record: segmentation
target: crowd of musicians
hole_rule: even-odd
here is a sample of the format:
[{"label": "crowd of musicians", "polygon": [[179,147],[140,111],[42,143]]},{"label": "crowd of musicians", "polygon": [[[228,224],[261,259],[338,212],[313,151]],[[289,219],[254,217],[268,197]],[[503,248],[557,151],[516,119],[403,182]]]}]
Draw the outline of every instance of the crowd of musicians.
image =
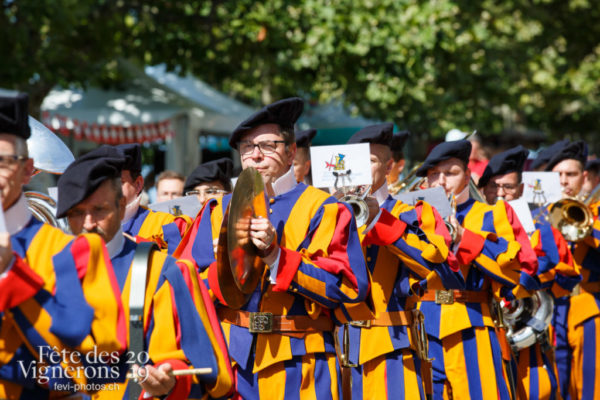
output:
[{"label": "crowd of musicians", "polygon": [[[549,204],[534,210],[535,231],[527,233],[509,202],[523,196],[522,175],[529,151],[520,145],[493,156],[479,174],[475,191],[470,170],[471,141],[463,139],[442,142],[433,148],[414,172],[418,179],[417,189],[442,187],[455,211],[444,219],[430,203],[421,200],[410,206],[390,195],[406,184],[396,181],[408,132],[394,133],[392,123],[368,126],[355,133],[347,143],[369,143],[372,183],[365,199],[367,218],[358,225],[354,209],[336,196],[309,184],[310,159],[308,149],[315,132],[293,130],[303,110],[303,100],[291,97],[266,106],[241,123],[230,135],[229,145],[238,151],[242,169],[254,169],[263,177],[266,213],[247,216],[240,239],[252,244],[264,269],[256,286],[238,302],[231,299],[232,281],[223,278],[222,226],[230,214],[232,161],[219,160],[200,165],[184,183],[186,192],[199,195],[204,205],[195,218],[152,211],[140,204],[144,183],[140,144],[103,145],[74,160],[59,178],[56,218],[67,218],[69,233],[33,217],[22,188],[31,180],[35,162],[28,155],[27,140],[31,134],[26,93],[2,93],[0,100],[0,189],[5,226],[0,231],[0,399],[234,398],[239,399],[600,399],[600,274],[600,237],[599,204],[587,204],[594,219],[585,235],[573,239],[548,221]],[[589,163],[586,143],[561,140],[538,154],[529,169],[558,172],[565,196],[576,197],[593,191],[598,179],[598,163]],[[532,317],[520,323],[533,333],[526,344],[508,336],[505,316],[519,306],[549,300],[548,325]]]}]

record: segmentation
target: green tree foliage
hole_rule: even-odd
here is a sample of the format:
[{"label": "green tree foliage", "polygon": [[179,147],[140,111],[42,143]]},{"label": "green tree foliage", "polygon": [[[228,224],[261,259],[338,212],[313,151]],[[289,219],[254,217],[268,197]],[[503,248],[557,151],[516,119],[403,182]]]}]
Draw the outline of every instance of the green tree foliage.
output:
[{"label": "green tree foliage", "polygon": [[567,135],[586,137],[596,133],[600,114],[600,6],[596,0],[511,0],[503,1],[435,0],[425,1],[403,0],[188,0],[157,0],[150,2],[122,2],[4,0],[4,12],[0,32],[3,42],[10,36],[10,47],[2,43],[3,54],[10,54],[11,63],[1,66],[0,85],[20,87],[89,82],[92,77],[107,83],[121,78],[113,60],[123,56],[141,65],[163,63],[182,73],[191,72],[224,91],[256,106],[283,97],[298,94],[320,102],[341,96],[364,116],[396,121],[398,125],[439,137],[450,127],[496,133],[508,128],[527,127],[552,133],[556,137]]}]

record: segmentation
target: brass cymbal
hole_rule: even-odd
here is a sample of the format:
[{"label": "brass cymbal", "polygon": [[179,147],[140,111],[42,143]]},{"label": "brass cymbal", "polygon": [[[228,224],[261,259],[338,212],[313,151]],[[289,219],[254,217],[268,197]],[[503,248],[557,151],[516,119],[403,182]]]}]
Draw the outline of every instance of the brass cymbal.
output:
[{"label": "brass cymbal", "polygon": [[251,294],[259,282],[264,272],[265,264],[258,255],[257,249],[251,241],[250,234],[250,218],[261,216],[268,219],[267,206],[264,190],[264,184],[261,176],[255,168],[247,168],[240,174],[233,192],[230,204],[230,210],[227,239],[229,258],[233,278],[241,292],[245,294]]},{"label": "brass cymbal", "polygon": [[216,258],[217,262],[217,274],[220,290],[223,298],[227,304],[227,306],[233,309],[239,309],[247,302],[250,296],[241,292],[237,285],[233,276],[229,260],[229,253],[227,247],[228,224],[230,204],[225,213],[219,235]]}]

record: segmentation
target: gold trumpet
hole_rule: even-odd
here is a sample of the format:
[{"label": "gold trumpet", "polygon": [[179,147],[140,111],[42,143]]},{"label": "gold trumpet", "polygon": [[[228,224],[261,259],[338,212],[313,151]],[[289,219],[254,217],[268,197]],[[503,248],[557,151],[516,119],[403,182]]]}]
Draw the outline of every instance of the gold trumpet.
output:
[{"label": "gold trumpet", "polygon": [[388,186],[388,191],[391,195],[395,195],[401,192],[409,192],[415,190],[419,187],[422,182],[424,178],[420,178],[416,176],[417,170],[421,167],[424,161],[415,165],[406,176],[402,179],[393,184]]},{"label": "gold trumpet", "polygon": [[597,185],[591,193],[583,201],[573,198],[568,198],[562,199],[554,203],[550,208],[548,216],[548,220],[554,228],[560,231],[564,238],[569,241],[576,242],[584,239],[591,234],[594,217],[590,206],[592,202],[600,196],[600,185]]}]

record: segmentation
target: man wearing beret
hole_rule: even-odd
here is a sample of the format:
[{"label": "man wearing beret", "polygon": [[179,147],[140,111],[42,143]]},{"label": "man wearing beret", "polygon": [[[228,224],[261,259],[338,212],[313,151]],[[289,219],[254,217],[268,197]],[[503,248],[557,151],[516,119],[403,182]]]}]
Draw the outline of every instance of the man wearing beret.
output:
[{"label": "man wearing beret", "polygon": [[405,164],[405,159],[403,153],[403,148],[410,135],[409,131],[396,132],[392,137],[390,147],[393,161],[391,166],[390,171],[387,175],[387,179],[388,189],[392,195],[397,194],[402,187],[402,181],[401,177]]},{"label": "man wearing beret", "polygon": [[122,192],[126,201],[126,210],[122,223],[124,232],[139,240],[146,240],[155,241],[161,249],[167,251],[170,255],[175,249],[191,223],[191,219],[185,215],[175,217],[168,213],[153,211],[140,205],[141,195],[144,185],[144,180],[141,174],[142,161],[141,148],[140,144],[124,144],[116,146],[118,150],[122,152],[126,160],[122,172]]},{"label": "man wearing beret", "polygon": [[[62,361],[64,367],[71,368],[80,365],[72,361],[102,350],[119,356],[125,348],[124,314],[114,273],[100,237],[92,235],[69,236],[59,229],[34,219],[28,207],[21,187],[29,182],[33,169],[33,160],[29,158],[26,140],[30,135],[28,119],[28,95],[20,93],[0,92],[0,187],[6,232],[0,232],[0,316],[1,320],[0,341],[0,398],[46,399],[50,391],[60,390],[66,393],[53,393],[53,396],[67,395],[74,390],[73,383],[87,384],[87,374],[77,372],[71,374],[73,379],[68,387],[59,388],[54,385],[55,381],[42,370],[52,359]],[[62,369],[54,370],[54,377],[69,379]],[[38,381],[36,372],[41,372],[47,379]],[[101,298],[96,293],[104,293]]]},{"label": "man wearing beret", "polygon": [[[219,302],[218,311],[233,360],[238,395],[244,399],[299,398],[339,398],[339,366],[336,358],[332,331],[334,321],[345,322],[350,318],[347,303],[359,303],[365,299],[369,285],[367,271],[351,209],[326,193],[303,183],[297,183],[293,173],[292,163],[296,149],[293,126],[303,110],[303,100],[291,97],[268,105],[240,124],[231,135],[230,144],[240,152],[242,168],[254,167],[262,176],[269,199],[269,218],[252,218],[249,235],[267,267],[262,279],[246,304],[240,310],[228,308],[222,296],[212,249],[214,227],[220,227],[223,208],[232,198],[227,194],[220,203],[212,199],[203,209],[196,238],[189,253],[200,269],[208,278],[210,289]],[[272,322],[272,333],[256,325],[249,331],[249,322],[258,311]]]},{"label": "man wearing beret", "polygon": [[[578,266],[574,265],[568,244],[560,233],[544,218],[535,218],[535,229],[530,238],[532,246],[538,259],[538,269],[537,276],[543,288],[554,297],[555,301],[559,303],[567,301],[571,291],[581,279]],[[557,392],[558,386],[555,372],[556,366],[552,353],[548,353],[544,350],[554,341],[547,337],[544,327],[538,331],[538,341],[533,345],[521,349],[516,353],[517,369],[516,373],[518,397],[525,399],[550,399]],[[508,201],[516,200],[523,195],[522,170],[529,151],[521,146],[517,146],[496,155],[490,160],[479,183],[489,204],[494,204],[498,198]],[[559,354],[564,352],[559,343],[557,350]]]},{"label": "man wearing beret", "polygon": [[543,149],[539,151],[535,159],[534,159],[529,167],[530,170],[535,171],[544,171],[547,164],[557,151],[559,149],[569,142],[567,139],[565,139],[554,143]]},{"label": "man wearing beret", "polygon": [[[207,315],[214,306],[195,303],[182,272],[190,276],[186,266],[177,264],[175,259],[159,251],[151,251],[139,263],[135,260],[143,247],[124,235],[121,224],[126,204],[121,187],[121,170],[125,162],[125,156],[114,147],[104,145],[75,160],[65,171],[58,181],[59,197],[56,217],[66,217],[73,233],[90,232],[99,234],[106,242],[106,247],[116,274],[116,279],[121,293],[127,321],[133,320],[137,306],[142,325],[130,324],[128,332],[128,354],[140,354],[133,358],[136,364],[148,362],[138,374],[142,375],[141,386],[147,396],[165,396],[170,399],[186,399],[218,387],[218,391],[210,393],[218,397],[227,394],[229,387],[222,388],[224,378],[229,386],[231,382],[226,370],[217,370],[217,358],[224,356],[220,351],[206,351],[206,349],[218,349],[218,338],[214,336],[222,334],[220,329],[212,330]],[[205,386],[200,388],[200,393],[191,394],[193,379],[192,375],[175,377],[168,374],[174,369],[186,369],[190,366],[212,368],[212,373],[199,377]],[[122,384],[99,393],[96,398],[130,398],[131,392],[139,392],[139,387],[131,381],[129,385]],[[128,356],[126,360],[121,359],[121,381],[123,381],[132,357]],[[145,278],[140,278],[140,270]]]},{"label": "man wearing beret", "polygon": [[[600,254],[600,222],[598,218],[598,203],[590,205],[594,218],[592,234],[577,242],[570,243],[575,264],[581,267],[582,283],[570,298],[556,299],[554,323],[556,331],[556,360],[562,397],[566,399],[593,398],[600,396],[600,369],[596,360],[600,353],[598,346],[600,334],[600,276],[598,269]],[[581,141],[565,142],[555,153],[546,166],[546,171],[559,172],[561,185],[566,196],[575,196],[579,195],[583,185],[585,175],[584,168],[587,157],[587,145]]]},{"label": "man wearing beret", "polygon": [[301,130],[295,133],[297,150],[294,158],[293,165],[295,177],[297,182],[303,182],[309,185],[312,183],[311,172],[310,147],[313,139],[317,133],[316,129]]},{"label": "man wearing beret", "polygon": [[184,187],[184,192],[186,195],[195,194],[198,198],[200,203],[203,204],[208,200],[212,198],[222,197],[225,194],[231,192],[232,188],[231,182],[233,167],[233,162],[228,158],[222,158],[204,163],[195,168],[186,180]]},{"label": "man wearing beret", "polygon": [[[454,239],[453,250],[466,281],[466,290],[456,291],[426,290],[419,306],[425,317],[430,349],[430,356],[433,360],[433,399],[456,398],[482,399],[490,397],[506,399],[510,397],[499,339],[506,339],[497,335],[492,317],[491,297],[510,299],[528,294],[526,290],[533,290],[539,285],[533,276],[537,269],[537,261],[527,237],[519,238],[507,215],[514,211],[502,200],[493,206],[476,201],[469,196],[470,171],[467,166],[471,149],[471,142],[464,140],[440,143],[433,149],[417,172],[417,176],[426,177],[428,187],[443,187],[449,196],[454,196],[456,207],[456,216],[451,218],[456,234]],[[510,349],[506,348],[505,361],[510,359]]]},{"label": "man wearing beret", "polygon": [[[393,124],[385,123],[366,127],[353,135],[347,143],[369,143],[372,180],[371,192],[377,215],[366,228],[362,243],[371,278],[373,316],[367,321],[354,321],[344,328],[349,331],[350,352],[347,356],[350,363],[356,365],[352,370],[352,397],[358,399],[401,399],[426,398],[421,374],[421,361],[418,356],[423,356],[422,344],[412,333],[411,328],[418,328],[418,322],[413,320],[417,298],[413,294],[422,287],[445,289],[447,285],[452,288],[461,288],[465,286],[455,260],[451,269],[447,261],[449,253],[443,230],[449,242],[450,238],[442,219],[430,205],[421,201],[414,207],[392,198],[388,192],[386,178],[393,162],[391,149]],[[340,331],[340,343],[345,332]]]}]

